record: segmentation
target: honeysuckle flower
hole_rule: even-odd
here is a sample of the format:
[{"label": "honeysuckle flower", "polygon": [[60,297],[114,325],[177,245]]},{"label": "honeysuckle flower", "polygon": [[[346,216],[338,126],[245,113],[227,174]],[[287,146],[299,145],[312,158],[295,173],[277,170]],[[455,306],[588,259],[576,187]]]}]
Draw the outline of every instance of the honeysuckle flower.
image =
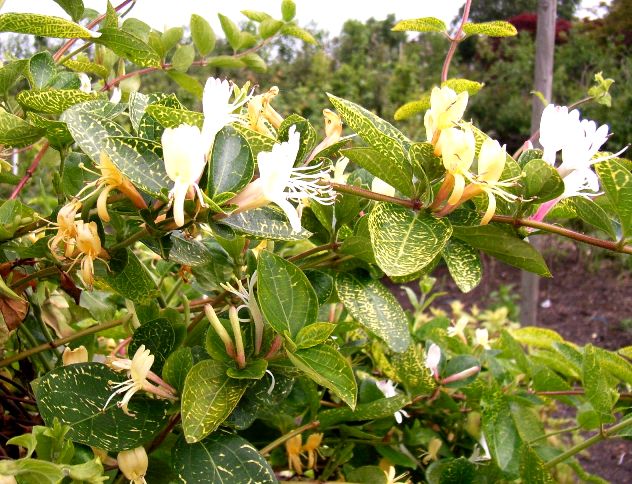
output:
[{"label": "honeysuckle flower", "polygon": [[424,120],[425,129],[428,141],[435,145],[437,155],[441,154],[442,146],[438,146],[438,144],[442,131],[454,127],[461,119],[467,106],[468,98],[467,90],[458,94],[449,87],[445,86],[441,88],[434,87],[431,93],[430,102],[431,108],[425,113]]},{"label": "honeysuckle flower", "polygon": [[395,188],[390,185],[381,179],[376,177],[374,177],[372,181],[371,188],[372,191],[381,194],[393,197],[395,194]]},{"label": "honeysuckle flower", "polygon": [[444,442],[440,439],[435,437],[431,439],[428,445],[428,451],[422,454],[422,462],[427,465],[429,463],[438,459],[438,453]]},{"label": "honeysuckle flower", "polygon": [[81,84],[79,90],[86,93],[90,93],[92,90],[92,86],[90,77],[86,74],[80,72],[78,76]]},{"label": "honeysuckle flower", "polygon": [[[397,395],[396,389],[396,385],[390,380],[386,380],[376,381],[376,386],[383,394],[387,398],[393,397]],[[401,424],[403,420],[403,417],[409,418],[409,414],[403,409],[395,412],[394,417],[397,423]]]},{"label": "honeysuckle flower", "polygon": [[247,102],[249,127],[254,130],[270,137],[275,137],[274,133],[269,129],[265,122],[266,121],[277,130],[283,122],[283,118],[271,105],[272,99],[278,95],[280,89],[276,86],[272,86],[266,93],[253,97]]},{"label": "honeysuckle flower", "polygon": [[75,239],[77,235],[77,227],[75,223],[76,216],[82,205],[78,200],[74,200],[63,206],[58,212],[57,217],[57,234],[48,241],[48,246],[52,254],[57,258],[57,249],[60,243],[65,243],[65,257],[70,258],[74,252],[75,246]]},{"label": "honeysuckle flower", "polygon": [[183,124],[178,127],[165,129],[161,139],[166,173],[175,184],[168,194],[173,204],[174,221],[179,228],[185,223],[184,212],[184,202],[189,190],[193,189],[203,206],[203,196],[198,184],[206,164],[206,155],[208,147],[203,134],[196,126]]},{"label": "honeysuckle flower", "polygon": [[134,449],[122,451],[118,453],[117,460],[119,468],[126,478],[130,480],[134,484],[146,484],[145,475],[148,469],[148,456],[143,446],[141,446]]},{"label": "honeysuckle flower", "polygon": [[432,343],[427,352],[424,364],[432,373],[435,378],[438,378],[439,374],[438,372],[438,368],[441,358],[441,350],[439,346],[434,343]]},{"label": "honeysuckle flower", "polygon": [[307,439],[306,443],[302,447],[302,451],[307,452],[308,459],[307,466],[308,469],[313,469],[317,463],[318,450],[322,442],[323,433],[312,433]]},{"label": "honeysuckle flower", "polygon": [[300,135],[295,126],[291,126],[288,133],[288,141],[275,144],[270,152],[260,152],[257,158],[260,177],[248,185],[245,189],[227,203],[237,205],[237,209],[232,213],[237,213],[274,203],[284,211],[294,231],[298,233],[301,229],[299,213],[289,200],[300,201],[304,199],[310,199],[325,205],[333,205],[335,198],[335,193],[330,186],[321,183],[321,180],[329,180],[328,170],[322,170],[322,164],[306,167],[293,167],[300,145]]},{"label": "honeysuckle flower", "polygon": [[94,262],[97,258],[103,260],[104,253],[99,235],[97,226],[95,222],[86,223],[82,221],[76,221],[76,237],[75,242],[79,255],[76,257],[75,262],[81,259],[81,274],[83,282],[91,289],[94,281]]},{"label": "honeysuckle flower", "polygon": [[333,173],[332,182],[342,184],[346,184],[349,175],[344,173],[345,170],[350,161],[347,157],[341,157],[335,162]]},{"label": "honeysuckle flower", "polygon": [[487,329],[481,328],[475,329],[475,338],[474,340],[476,345],[480,345],[487,350],[491,349],[489,342],[489,334]]},{"label": "honeysuckle flower", "polygon": [[488,205],[480,224],[485,225],[490,221],[496,210],[496,195],[508,201],[514,201],[518,197],[506,191],[505,188],[513,185],[516,179],[512,179],[500,181],[506,162],[506,146],[501,146],[497,141],[487,137],[481,146],[478,157],[478,173],[475,177],[471,179],[472,183],[465,188],[459,203],[461,203],[481,193],[485,193],[488,198]]},{"label": "honeysuckle flower", "polygon": [[333,111],[328,109],[324,109],[323,112],[325,127],[325,138],[315,147],[307,158],[307,162],[311,161],[316,155],[340,140],[342,132],[342,119]]},{"label": "honeysuckle flower", "polygon": [[448,336],[453,337],[459,337],[464,343],[468,343],[465,336],[464,331],[470,319],[464,315],[459,317],[454,326],[447,327],[447,332]]},{"label": "honeysuckle flower", "polygon": [[450,128],[443,130],[438,145],[441,149],[443,164],[447,172],[446,178],[447,186],[452,185],[453,187],[447,203],[450,205],[454,205],[460,200],[465,188],[466,178],[471,179],[471,175],[469,170],[474,160],[475,150],[475,140],[473,131],[470,126],[466,126],[462,129],[456,128]]},{"label": "honeysuckle flower", "polygon": [[111,94],[109,101],[110,103],[117,104],[121,101],[122,97],[122,90],[118,87],[114,87]]},{"label": "honeysuckle flower", "polygon": [[217,133],[225,126],[233,122],[244,123],[244,117],[234,112],[250,100],[250,96],[245,96],[241,99],[233,102],[229,101],[233,93],[233,84],[226,80],[210,77],[206,82],[203,94],[203,105],[204,121],[202,129],[202,137],[204,141],[202,145],[202,150],[205,157],[208,154],[212,147]]},{"label": "honeysuckle flower", "polygon": [[228,283],[220,283],[220,286],[226,291],[238,297],[244,303],[237,307],[237,311],[243,308],[248,309],[252,318],[253,323],[255,327],[255,355],[260,352],[263,339],[264,323],[263,316],[260,309],[254,294],[254,289],[257,279],[257,274],[255,271],[252,276],[247,279],[247,289],[240,280],[235,281],[237,288]]},{"label": "honeysuckle flower", "polygon": [[405,472],[397,476],[396,474],[396,470],[394,466],[389,466],[387,470],[382,469],[385,474],[386,480],[386,484],[406,484],[410,483],[410,479],[409,481],[407,477],[409,475]]},{"label": "honeysuckle flower", "polygon": [[472,461],[477,462],[482,462],[489,461],[492,459],[488,444],[484,433],[481,433],[481,436],[479,440],[480,449],[482,449],[482,456],[479,448],[475,448],[474,452],[471,458]]},{"label": "honeysuckle flower", "polygon": [[213,307],[209,304],[204,305],[204,311],[211,325],[211,326],[222,341],[224,343],[227,355],[234,359],[236,355],[235,345],[232,339],[218,318]]},{"label": "honeysuckle flower", "polygon": [[235,360],[239,368],[242,369],[246,367],[246,361],[245,352],[241,330],[240,323],[238,316],[237,309],[233,306],[229,306],[229,319],[233,333],[235,343],[235,347],[236,353]]},{"label": "honeysuckle flower", "polygon": [[82,345],[74,349],[69,348],[71,347],[66,347],[62,355],[62,361],[64,366],[80,363],[84,363],[88,361],[88,353],[86,347]]},{"label": "honeysuckle flower", "polygon": [[540,123],[540,127],[539,142],[543,148],[543,159],[553,166],[555,164],[556,154],[568,143],[569,133],[573,131],[579,121],[579,110],[573,110],[569,112],[567,106],[556,106],[550,103],[543,111]]},{"label": "honeysuckle flower", "polygon": [[290,470],[294,470],[298,475],[302,474],[303,467],[301,462],[300,455],[302,448],[302,436],[303,435],[299,434],[287,440],[285,443],[286,450],[288,462],[288,466]]},{"label": "honeysuckle flower", "polygon": [[[169,385],[152,372],[150,370],[155,358],[145,346],[141,345],[134,354],[132,360],[116,358],[110,358],[107,365],[118,371],[122,370],[127,371],[128,379],[122,382],[110,384],[115,389],[106,402],[103,409],[105,409],[113,398],[120,394],[124,394],[123,399],[116,405],[122,409],[124,413],[130,416],[135,416],[128,409],[128,404],[135,393],[142,390],[166,399],[175,399],[175,390]],[[158,385],[151,384],[148,379],[157,382]]]}]

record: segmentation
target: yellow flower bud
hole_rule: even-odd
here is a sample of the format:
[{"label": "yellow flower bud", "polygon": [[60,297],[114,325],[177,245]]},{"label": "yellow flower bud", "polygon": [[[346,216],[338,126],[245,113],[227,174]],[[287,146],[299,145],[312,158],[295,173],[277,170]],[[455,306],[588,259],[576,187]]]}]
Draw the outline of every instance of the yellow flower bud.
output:
[{"label": "yellow flower bud", "polygon": [[146,483],[144,477],[148,468],[148,457],[145,450],[142,446],[134,449],[119,452],[117,459],[119,468],[126,478],[136,484]]},{"label": "yellow flower bud", "polygon": [[88,353],[86,347],[82,345],[74,349],[67,347],[62,355],[62,359],[64,366],[69,365],[88,362]]}]

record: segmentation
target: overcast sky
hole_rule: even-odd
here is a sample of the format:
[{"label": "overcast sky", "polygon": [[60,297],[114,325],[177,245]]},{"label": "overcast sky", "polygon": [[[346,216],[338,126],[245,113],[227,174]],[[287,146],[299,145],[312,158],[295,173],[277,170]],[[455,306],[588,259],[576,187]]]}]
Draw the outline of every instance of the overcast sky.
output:
[{"label": "overcast sky", "polygon": [[[398,19],[432,16],[440,18],[449,24],[465,0],[390,0],[386,1],[364,0],[296,0],[298,23],[304,26],[313,21],[320,27],[336,35],[346,19],[366,20],[371,17],[382,19],[390,13],[396,13]],[[280,0],[138,0],[130,16],[141,19],[160,31],[167,27],[181,26],[189,23],[191,13],[195,13],[206,18],[217,32],[221,32],[217,18],[217,12],[227,15],[233,20],[238,22],[246,19],[239,12],[244,9],[265,11],[280,19]],[[67,17],[61,8],[52,0],[6,0],[1,12],[34,12]],[[85,6],[103,12],[108,0],[84,0]],[[586,7],[597,5],[600,0],[583,0],[582,5]],[[121,1],[111,0],[115,6]]]}]

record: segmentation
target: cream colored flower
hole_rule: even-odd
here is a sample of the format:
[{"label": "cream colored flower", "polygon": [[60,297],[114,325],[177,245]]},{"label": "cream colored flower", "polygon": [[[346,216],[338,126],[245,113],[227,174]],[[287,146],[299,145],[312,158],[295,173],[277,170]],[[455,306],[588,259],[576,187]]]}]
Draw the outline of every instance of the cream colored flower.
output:
[{"label": "cream colored flower", "polygon": [[489,343],[489,335],[488,330],[483,328],[475,329],[475,345],[481,345],[484,349],[488,350],[492,349]]},{"label": "cream colored flower", "polygon": [[235,309],[238,311],[243,308],[248,309],[252,318],[252,321],[255,327],[255,354],[259,353],[261,349],[263,339],[264,323],[264,319],[254,294],[254,289],[257,279],[256,270],[251,277],[247,278],[247,289],[240,280],[236,280],[236,288],[228,283],[220,283],[220,286],[226,291],[238,297],[244,303]]},{"label": "cream colored flower", "polygon": [[252,97],[248,102],[248,114],[249,128],[274,139],[275,135],[266,124],[266,120],[275,129],[279,128],[283,121],[282,116],[272,107],[271,103],[274,97],[278,96],[279,90],[277,86],[273,86],[266,93]]},{"label": "cream colored flower", "polygon": [[145,476],[148,469],[148,456],[143,446],[141,446],[134,449],[119,452],[117,458],[119,468],[126,478],[130,480],[134,484],[146,484]]},{"label": "cream colored flower", "polygon": [[464,331],[470,319],[464,315],[459,317],[454,326],[447,327],[447,332],[448,336],[453,337],[459,337],[462,341],[467,342]]},{"label": "cream colored flower", "polygon": [[[455,126],[461,119],[467,106],[468,98],[468,93],[465,91],[459,94],[447,86],[440,88],[434,87],[431,93],[430,101],[431,107],[426,113],[424,118],[427,140],[437,147],[442,131]],[[441,148],[438,149],[437,155],[441,154]]]},{"label": "cream colored flower", "polygon": [[308,457],[307,468],[309,469],[313,469],[317,462],[318,450],[322,442],[323,437],[324,433],[312,433],[308,438],[306,442],[302,447],[302,451],[306,452]]},{"label": "cream colored flower", "polygon": [[287,440],[285,443],[286,450],[288,462],[288,466],[290,470],[294,470],[298,475],[302,474],[303,468],[300,456],[301,451],[302,447],[302,438],[301,434],[299,434]]},{"label": "cream colored flower", "polygon": [[376,177],[374,177],[372,181],[371,190],[377,193],[393,197],[395,194],[395,188],[390,185],[381,179]]},{"label": "cream colored flower", "polygon": [[69,348],[71,347],[66,347],[62,355],[62,360],[64,366],[80,363],[84,363],[88,361],[88,353],[86,347],[82,345],[74,349]]},{"label": "cream colored flower", "polygon": [[73,255],[75,248],[75,239],[77,235],[77,228],[75,222],[76,216],[82,205],[78,200],[73,200],[61,208],[57,215],[57,234],[48,241],[48,246],[52,254],[57,258],[57,249],[60,244],[64,242],[64,257],[69,258]]},{"label": "cream colored flower", "polygon": [[314,200],[321,204],[327,205],[334,204],[335,194],[330,186],[322,184],[321,181],[330,179],[327,170],[319,171],[322,167],[318,165],[307,167],[294,167],[300,144],[300,135],[295,126],[291,126],[288,135],[288,141],[275,144],[270,152],[260,152],[257,159],[260,177],[251,183],[241,192],[228,202],[238,206],[234,213],[241,212],[274,203],[284,211],[289,220],[293,230],[298,233],[301,229],[300,218],[296,208],[288,200],[300,201],[304,199]]},{"label": "cream colored flower", "polygon": [[327,148],[339,141],[341,137],[343,127],[341,118],[333,111],[328,109],[324,109],[323,113],[325,125],[325,138],[315,147],[307,158],[307,162],[311,161],[315,156]]},{"label": "cream colored flower", "polygon": [[82,221],[76,221],[76,249],[81,253],[75,258],[75,262],[81,259],[81,273],[83,282],[91,289],[94,281],[94,261],[97,259],[102,259],[103,252],[97,226],[95,222],[86,223]]},{"label": "cream colored flower", "polygon": [[472,178],[469,170],[474,160],[475,150],[475,140],[473,131],[470,126],[466,126],[462,129],[454,128],[445,129],[440,137],[438,145],[441,149],[443,164],[449,175],[453,177],[454,181],[452,192],[448,200],[448,205],[454,205],[460,200],[465,188],[466,178]]},{"label": "cream colored flower", "polygon": [[197,127],[184,124],[176,128],[168,128],[164,130],[162,137],[163,157],[167,174],[174,183],[169,195],[173,203],[173,211],[175,224],[179,227],[185,224],[184,211],[184,204],[186,196],[190,189],[194,190],[203,205],[203,196],[198,184],[206,165],[206,155],[208,147],[203,135]]},{"label": "cream colored flower", "polygon": [[[393,382],[389,378],[389,380],[376,381],[376,385],[378,389],[382,392],[385,398],[389,398],[393,397],[397,395],[396,388]],[[397,423],[400,424],[403,422],[403,417],[409,418],[409,414],[404,410],[402,409],[394,412],[394,417]]]}]

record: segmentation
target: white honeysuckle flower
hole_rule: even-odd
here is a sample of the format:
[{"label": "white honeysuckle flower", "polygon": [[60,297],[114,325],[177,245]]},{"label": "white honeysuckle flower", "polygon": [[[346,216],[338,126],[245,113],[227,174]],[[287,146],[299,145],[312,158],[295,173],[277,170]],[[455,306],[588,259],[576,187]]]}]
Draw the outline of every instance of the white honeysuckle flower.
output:
[{"label": "white honeysuckle flower", "polygon": [[206,146],[201,131],[195,126],[183,124],[178,127],[165,129],[162,136],[163,157],[167,174],[174,184],[168,195],[173,202],[173,210],[175,223],[179,227],[185,224],[184,213],[184,204],[186,196],[190,188],[194,189],[203,205],[203,197],[198,183],[206,164]]},{"label": "white honeysuckle flower", "polygon": [[454,325],[447,328],[447,332],[448,336],[453,337],[458,337],[465,342],[466,340],[465,334],[464,332],[467,325],[468,325],[469,319],[466,315],[459,317],[459,318]]},{"label": "white honeysuckle flower", "polygon": [[[382,392],[385,398],[389,398],[393,397],[397,395],[396,386],[391,379],[386,380],[380,380],[376,381],[376,385],[378,389]],[[397,423],[400,424],[403,422],[403,417],[410,418],[409,414],[404,410],[402,409],[394,412],[394,417]]]},{"label": "white honeysuckle flower", "polygon": [[90,93],[92,90],[92,85],[90,77],[86,74],[80,72],[78,76],[81,84],[80,85],[79,90],[86,93]]},{"label": "white honeysuckle flower", "polygon": [[489,343],[489,334],[487,329],[481,328],[475,329],[475,345],[481,345],[484,349],[488,350],[492,349]]},{"label": "white honeysuckle flower", "polygon": [[119,452],[117,456],[118,467],[127,479],[134,484],[146,484],[145,475],[148,469],[148,456],[143,446],[141,446],[136,448]]},{"label": "white honeysuckle flower", "polygon": [[337,160],[334,166],[332,181],[335,183],[346,184],[349,175],[344,173],[345,170],[350,161],[348,158],[343,156]]},{"label": "white honeysuckle flower", "polygon": [[439,146],[442,154],[443,164],[448,173],[454,177],[454,186],[451,194],[448,200],[448,205],[455,205],[460,200],[465,188],[466,178],[471,179],[472,176],[469,170],[474,160],[475,152],[475,139],[474,134],[470,126],[466,125],[463,129],[455,128],[451,128],[443,130],[437,146]]},{"label": "white honeysuckle flower", "polygon": [[205,144],[203,150],[205,157],[212,148],[217,133],[225,126],[233,122],[246,123],[245,117],[234,112],[250,100],[251,96],[245,96],[241,99],[235,102],[229,102],[233,92],[233,84],[226,79],[222,80],[217,78],[209,77],[206,82],[203,94],[203,105],[204,121],[202,129],[202,136]]},{"label": "white honeysuckle flower", "polygon": [[296,126],[291,126],[288,132],[288,141],[275,144],[270,152],[259,152],[257,159],[260,177],[251,183],[241,192],[228,203],[239,206],[233,213],[237,213],[274,203],[284,211],[294,231],[298,233],[301,229],[300,216],[296,208],[291,204],[290,200],[300,201],[304,199],[310,199],[324,205],[332,205],[335,200],[335,193],[329,185],[321,184],[321,180],[330,180],[328,170],[322,170],[322,164],[304,167],[294,167],[300,144],[300,133],[296,131]]},{"label": "white honeysuckle flower", "polygon": [[443,130],[454,127],[461,119],[467,106],[468,98],[467,90],[458,94],[449,87],[445,86],[441,88],[434,87],[431,93],[430,100],[430,109],[425,113],[424,122],[428,141],[436,145]]},{"label": "white honeysuckle flower", "polygon": [[[220,283],[220,286],[226,291],[238,297],[244,303],[236,308],[237,311],[245,307],[250,312],[255,328],[255,354],[259,353],[263,341],[264,321],[263,316],[259,307],[253,290],[257,280],[257,272],[255,271],[251,277],[247,278],[247,288],[242,284],[241,280],[237,280],[236,287],[228,283]],[[244,320],[249,322],[249,319]],[[244,321],[242,318],[240,321]]]},{"label": "white honeysuckle flower", "polygon": [[541,115],[539,141],[543,148],[543,159],[550,164],[554,166],[557,152],[561,150],[567,143],[569,135],[573,130],[579,121],[579,110],[573,110],[569,112],[567,106],[557,106],[548,104]]},{"label": "white honeysuckle flower", "polygon": [[111,94],[109,101],[110,103],[117,104],[121,101],[122,97],[122,92],[120,88],[118,87],[114,87]]},{"label": "white honeysuckle flower", "polygon": [[393,197],[395,194],[395,188],[378,177],[374,177],[372,181],[371,188],[372,191],[381,194]]},{"label": "white honeysuckle flower", "polygon": [[432,372],[433,376],[438,377],[438,368],[441,358],[441,350],[439,346],[434,343],[432,343],[428,350],[425,360],[425,366]]},{"label": "white honeysuckle flower", "polygon": [[[141,345],[137,350],[131,360],[127,359],[113,358],[108,362],[109,366],[118,371],[126,371],[129,379],[121,382],[111,384],[115,389],[106,402],[103,408],[105,409],[113,398],[118,395],[124,393],[123,399],[116,404],[129,416],[135,416],[128,409],[128,404],[135,393],[142,390],[152,393],[162,398],[173,399],[175,390],[150,371],[155,358],[145,346]],[[147,380],[150,379],[160,384],[158,386],[154,385]]]}]

